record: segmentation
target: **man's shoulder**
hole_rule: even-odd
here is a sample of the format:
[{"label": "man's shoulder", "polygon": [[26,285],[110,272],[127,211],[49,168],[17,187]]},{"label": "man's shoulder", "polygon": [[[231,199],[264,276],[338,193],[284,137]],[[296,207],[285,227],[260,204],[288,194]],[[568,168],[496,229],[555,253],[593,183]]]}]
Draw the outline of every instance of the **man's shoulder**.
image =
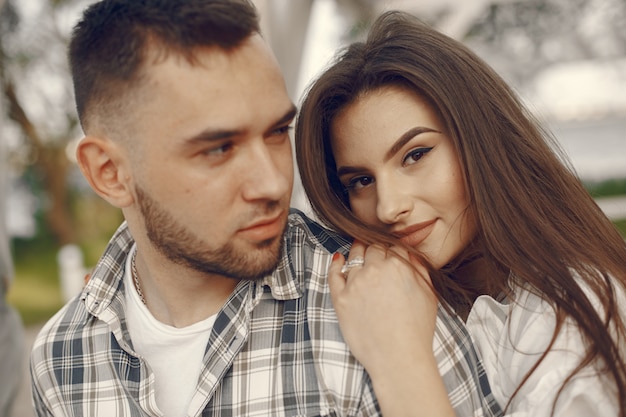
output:
[{"label": "man's shoulder", "polygon": [[42,363],[53,360],[55,356],[62,354],[66,350],[60,347],[67,344],[71,344],[75,345],[77,341],[84,339],[84,335],[85,329],[89,322],[89,315],[84,306],[84,301],[80,297],[76,297],[63,306],[58,312],[47,321],[39,332],[34,342],[31,354],[31,361],[34,363]]},{"label": "man's shoulder", "polygon": [[289,220],[286,233],[287,239],[304,239],[304,245],[309,245],[313,247],[320,247],[331,253],[339,251],[346,254],[351,243],[346,237],[340,235],[336,232],[326,227],[320,223],[312,219],[298,209],[290,208]]},{"label": "man's shoulder", "polygon": [[70,331],[79,332],[88,322],[91,316],[85,307],[83,293],[68,302],[47,321],[42,328],[37,339],[54,339],[58,340],[59,335],[67,333]]}]

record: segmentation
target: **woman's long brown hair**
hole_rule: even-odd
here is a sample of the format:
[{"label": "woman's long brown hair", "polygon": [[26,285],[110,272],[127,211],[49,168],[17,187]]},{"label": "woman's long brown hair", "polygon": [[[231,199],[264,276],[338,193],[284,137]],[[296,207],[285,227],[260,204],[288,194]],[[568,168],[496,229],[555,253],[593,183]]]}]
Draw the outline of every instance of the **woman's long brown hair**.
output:
[{"label": "woman's long brown hair", "polygon": [[[452,278],[454,271],[431,271],[438,294],[458,311],[466,299],[471,303],[480,292],[510,294],[511,278],[527,285],[555,309],[557,321],[556,333],[567,318],[573,320],[579,328],[587,347],[586,355],[561,388],[585,365],[602,363],[602,371],[616,382],[621,417],[626,417],[625,323],[616,301],[616,292],[626,289],[626,242],[584,188],[549,133],[541,128],[510,88],[489,66],[463,45],[432,29],[404,12],[387,12],[376,21],[366,41],[350,45],[307,91],[296,126],[296,154],[303,185],[317,216],[334,229],[368,243],[398,244],[392,237],[361,222],[351,213],[347,197],[337,175],[330,144],[330,126],[338,112],[367,92],[388,86],[402,86],[432,103],[456,148],[464,174],[470,212],[479,227],[473,247],[495,270],[505,272],[484,277],[483,290]],[[580,285],[582,281],[605,310],[599,313]]]}]

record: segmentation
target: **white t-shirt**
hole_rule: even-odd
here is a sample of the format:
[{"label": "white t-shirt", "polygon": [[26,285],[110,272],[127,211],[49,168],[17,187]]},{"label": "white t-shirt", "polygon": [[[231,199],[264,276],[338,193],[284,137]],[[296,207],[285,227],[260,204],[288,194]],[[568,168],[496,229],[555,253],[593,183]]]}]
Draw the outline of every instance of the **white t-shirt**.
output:
[{"label": "white t-shirt", "polygon": [[[516,292],[516,303],[502,304],[487,296],[481,296],[475,302],[467,320],[467,327],[480,354],[494,395],[502,407],[506,405],[517,388],[548,346],[553,335],[556,321],[554,310],[542,299],[528,291],[520,289]],[[618,408],[616,387],[610,376],[599,376],[593,366],[588,366],[581,371],[566,385],[564,390],[558,395],[559,390],[567,377],[580,362],[586,348],[576,325],[570,320],[566,320],[550,351],[513,399],[507,410],[507,416],[549,417],[558,394],[554,417],[618,416]],[[622,292],[617,305],[624,307],[624,297]]]},{"label": "white t-shirt", "polygon": [[130,261],[135,250],[133,246],[127,261],[125,275],[127,318],[128,330],[135,350],[148,364],[154,375],[156,401],[159,408],[166,417],[177,417],[186,415],[188,406],[197,386],[204,354],[216,315],[210,317],[202,321],[183,328],[176,328],[162,323],[155,319],[140,299],[132,279]]}]

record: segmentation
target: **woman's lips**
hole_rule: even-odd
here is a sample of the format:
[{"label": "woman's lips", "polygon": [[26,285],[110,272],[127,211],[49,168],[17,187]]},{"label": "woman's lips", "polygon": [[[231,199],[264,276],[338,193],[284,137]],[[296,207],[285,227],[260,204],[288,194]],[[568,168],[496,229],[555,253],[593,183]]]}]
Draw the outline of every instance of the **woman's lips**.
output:
[{"label": "woman's lips", "polygon": [[435,219],[428,221],[419,223],[411,226],[399,231],[394,232],[394,235],[398,236],[401,240],[404,243],[411,247],[415,247],[428,237],[434,228],[437,219]]}]

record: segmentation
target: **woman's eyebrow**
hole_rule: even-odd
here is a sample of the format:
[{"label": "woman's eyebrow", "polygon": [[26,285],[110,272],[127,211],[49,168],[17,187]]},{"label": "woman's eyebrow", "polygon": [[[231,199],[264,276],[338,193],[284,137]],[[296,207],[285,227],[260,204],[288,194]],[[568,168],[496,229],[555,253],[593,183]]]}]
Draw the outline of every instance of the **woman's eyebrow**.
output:
[{"label": "woman's eyebrow", "polygon": [[[417,136],[424,133],[441,133],[440,131],[430,128],[421,126],[417,126],[408,130],[396,141],[385,155],[384,158],[384,162],[388,161],[402,149],[402,147],[412,139]],[[361,167],[351,166],[341,166],[337,171],[337,175],[340,177],[347,174],[352,174],[356,172],[360,172],[365,169]]]},{"label": "woman's eyebrow", "polygon": [[415,137],[421,134],[430,132],[435,133],[442,133],[432,128],[418,126],[410,129],[406,132],[396,141],[385,155],[383,160],[386,162],[388,161],[400,151],[405,144]]}]

